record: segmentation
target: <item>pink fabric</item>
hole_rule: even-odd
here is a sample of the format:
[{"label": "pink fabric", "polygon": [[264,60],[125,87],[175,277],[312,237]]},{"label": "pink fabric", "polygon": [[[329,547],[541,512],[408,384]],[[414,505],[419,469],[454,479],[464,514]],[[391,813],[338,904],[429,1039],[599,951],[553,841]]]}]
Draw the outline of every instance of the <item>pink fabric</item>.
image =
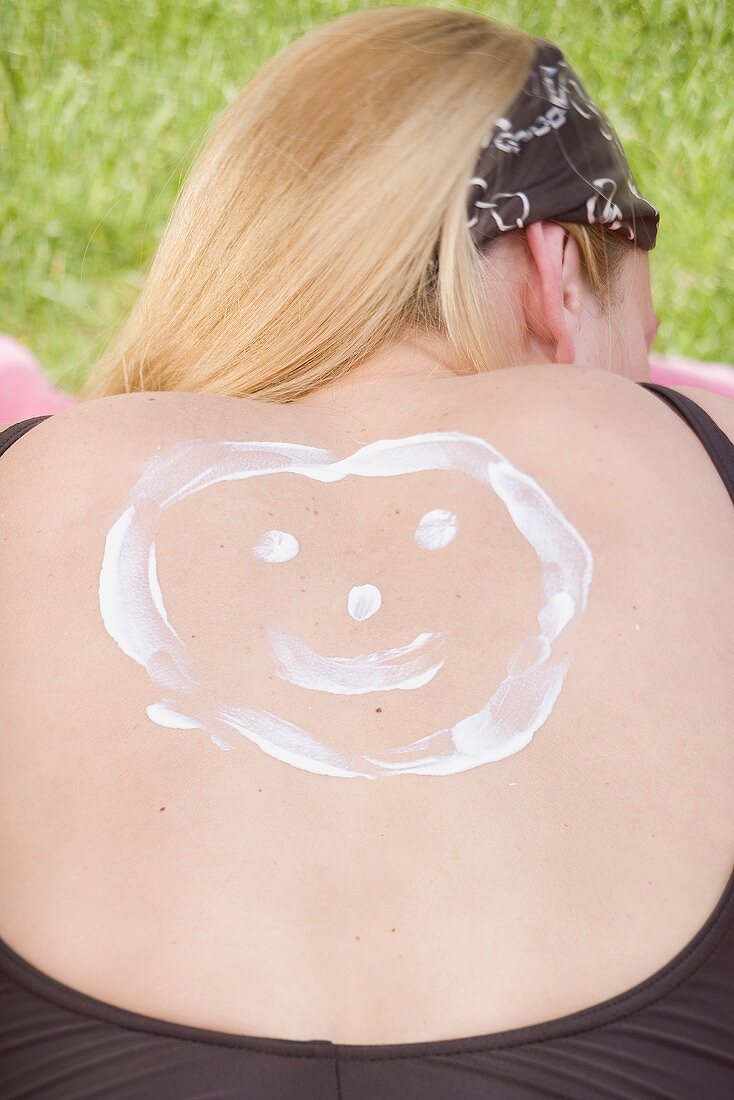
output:
[{"label": "pink fabric", "polygon": [[[38,415],[55,413],[75,403],[73,398],[54,387],[29,349],[10,336],[0,334],[0,425],[9,424]],[[711,391],[734,399],[734,367],[724,364],[703,362],[679,356],[662,356],[654,355],[650,358],[651,380],[659,384],[675,386],[690,386]]]},{"label": "pink fabric", "polygon": [[734,366],[717,363],[699,361],[679,356],[663,356],[651,355],[650,360],[651,381],[664,385],[684,387],[689,386],[706,390],[734,399]]},{"label": "pink fabric", "polygon": [[12,337],[0,334],[0,424],[9,424],[39,415],[56,413],[72,404],[73,399],[54,387],[29,349]]}]

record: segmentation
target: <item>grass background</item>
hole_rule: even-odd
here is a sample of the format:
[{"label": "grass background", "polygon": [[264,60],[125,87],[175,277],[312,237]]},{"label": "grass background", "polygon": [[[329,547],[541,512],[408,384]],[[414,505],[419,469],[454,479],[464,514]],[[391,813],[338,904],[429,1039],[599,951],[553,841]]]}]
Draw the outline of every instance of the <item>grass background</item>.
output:
[{"label": "grass background", "polygon": [[[184,175],[218,113],[265,60],[292,39],[343,12],[376,4],[305,0],[0,0],[0,329],[28,344],[57,383],[72,393],[105,344],[120,315],[132,303]],[[733,360],[734,149],[733,0],[495,0],[488,3],[433,5],[478,11],[552,40],[560,45],[620,134],[640,188],[661,210],[659,244],[650,257],[656,306],[662,320],[655,350],[729,362]]]}]

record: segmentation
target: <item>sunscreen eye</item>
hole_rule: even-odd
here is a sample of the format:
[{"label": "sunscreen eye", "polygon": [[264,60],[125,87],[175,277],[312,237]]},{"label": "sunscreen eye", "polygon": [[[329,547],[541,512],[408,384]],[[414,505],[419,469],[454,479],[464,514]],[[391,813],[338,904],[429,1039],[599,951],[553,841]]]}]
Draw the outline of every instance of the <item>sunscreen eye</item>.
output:
[{"label": "sunscreen eye", "polygon": [[298,540],[290,533],[275,529],[264,532],[252,547],[253,554],[261,560],[271,563],[281,563],[289,560],[296,556],[300,549]]},{"label": "sunscreen eye", "polygon": [[414,537],[417,544],[420,548],[431,550],[443,548],[453,540],[458,530],[458,518],[454,513],[444,509],[435,509],[426,513],[419,522],[414,533]]}]

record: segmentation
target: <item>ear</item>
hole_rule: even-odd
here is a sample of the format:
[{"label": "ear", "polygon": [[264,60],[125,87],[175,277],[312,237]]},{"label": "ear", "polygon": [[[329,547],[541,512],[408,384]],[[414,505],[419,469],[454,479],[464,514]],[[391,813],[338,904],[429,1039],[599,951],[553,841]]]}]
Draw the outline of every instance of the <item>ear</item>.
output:
[{"label": "ear", "polygon": [[527,326],[537,342],[543,344],[546,357],[556,363],[574,363],[576,354],[576,334],[579,328],[582,299],[582,270],[580,253],[577,244],[566,228],[555,222],[541,221],[527,225],[524,235],[528,251],[529,269],[523,300]]}]

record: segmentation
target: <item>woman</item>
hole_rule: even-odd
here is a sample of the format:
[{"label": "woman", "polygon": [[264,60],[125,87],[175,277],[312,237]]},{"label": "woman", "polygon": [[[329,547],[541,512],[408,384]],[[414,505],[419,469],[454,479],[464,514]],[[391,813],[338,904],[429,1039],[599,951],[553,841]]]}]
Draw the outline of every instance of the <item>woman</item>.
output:
[{"label": "woman", "polygon": [[612,130],[556,47],[468,12],[385,7],[345,16],[287,47],[260,72],[226,113],[185,184],[135,309],[90,379],[81,405],[7,431],[0,479],[3,737],[0,1058],[5,1097],[356,1098],[723,1098],[734,1088],[734,779],[732,739],[734,411],[723,397],[643,387],[655,325],[647,254],[655,241],[657,210],[639,192]]}]

